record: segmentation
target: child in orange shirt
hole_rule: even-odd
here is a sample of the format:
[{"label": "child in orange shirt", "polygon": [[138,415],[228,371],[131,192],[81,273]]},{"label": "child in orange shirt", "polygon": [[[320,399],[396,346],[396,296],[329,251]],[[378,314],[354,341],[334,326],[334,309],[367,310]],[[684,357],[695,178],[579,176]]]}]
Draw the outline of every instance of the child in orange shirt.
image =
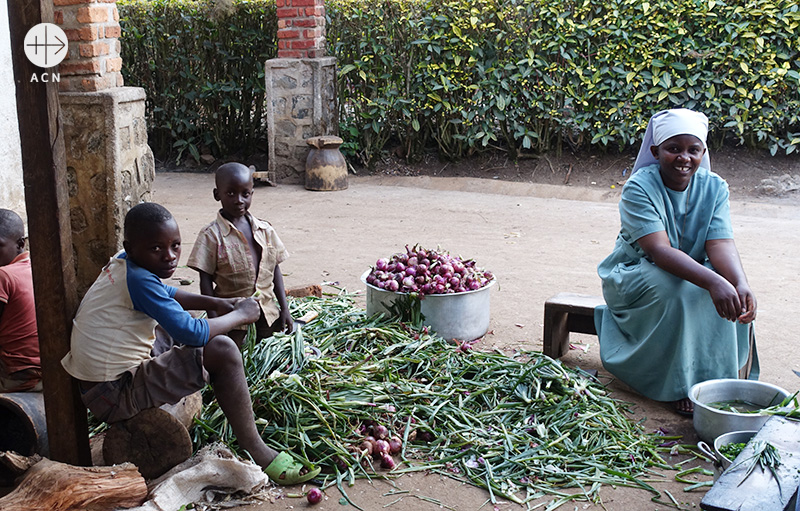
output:
[{"label": "child in orange shirt", "polygon": [[0,392],[42,391],[41,368],[30,258],[28,252],[24,250],[25,244],[24,223],[17,213],[7,209],[0,209]]}]

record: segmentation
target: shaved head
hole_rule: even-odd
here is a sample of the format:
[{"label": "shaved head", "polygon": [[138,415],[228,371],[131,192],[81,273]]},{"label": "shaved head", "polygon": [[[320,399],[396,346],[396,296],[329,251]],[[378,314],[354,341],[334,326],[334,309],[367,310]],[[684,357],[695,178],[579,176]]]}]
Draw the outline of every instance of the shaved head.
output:
[{"label": "shaved head", "polygon": [[233,178],[238,178],[246,181],[252,177],[252,172],[250,168],[240,163],[234,162],[222,164],[216,171],[215,176],[215,183],[217,188],[221,188]]},{"label": "shaved head", "polygon": [[0,209],[0,237],[15,241],[25,236],[24,228],[24,224],[20,216],[12,210],[6,209]]}]

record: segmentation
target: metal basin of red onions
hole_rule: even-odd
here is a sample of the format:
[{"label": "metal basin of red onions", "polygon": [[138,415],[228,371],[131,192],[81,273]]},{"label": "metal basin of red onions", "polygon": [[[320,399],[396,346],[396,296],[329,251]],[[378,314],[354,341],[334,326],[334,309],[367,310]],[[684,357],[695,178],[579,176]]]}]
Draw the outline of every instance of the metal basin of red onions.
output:
[{"label": "metal basin of red onions", "polygon": [[416,245],[390,257],[378,259],[375,265],[361,276],[367,287],[366,299],[367,314],[371,316],[378,313],[389,314],[394,303],[398,298],[414,293],[421,297],[421,312],[425,317],[425,324],[446,340],[471,341],[483,336],[488,331],[490,316],[490,291],[496,282],[495,275],[478,267],[474,260],[461,258],[440,250],[427,250]]}]

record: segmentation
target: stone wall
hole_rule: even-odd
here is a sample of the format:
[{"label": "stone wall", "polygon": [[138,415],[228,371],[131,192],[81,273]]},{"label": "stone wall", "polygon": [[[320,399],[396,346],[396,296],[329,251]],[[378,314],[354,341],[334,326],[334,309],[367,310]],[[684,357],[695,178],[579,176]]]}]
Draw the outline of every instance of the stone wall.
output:
[{"label": "stone wall", "polygon": [[338,135],[338,114],[336,98],[336,61],[334,57],[297,59],[273,59],[266,62],[266,90],[269,157],[269,170],[274,172],[277,180],[287,182],[302,182],[305,174],[305,162],[310,148],[306,142],[307,138],[326,135]]},{"label": "stone wall", "polygon": [[73,242],[79,292],[81,296],[94,280],[100,269],[116,251],[122,248],[122,228],[125,215],[130,208],[140,202],[150,200],[152,183],[155,177],[154,159],[147,142],[147,133],[145,119],[145,94],[143,88],[118,87],[93,93],[60,93],[60,99],[65,140]]},{"label": "stone wall", "polygon": [[26,218],[20,140],[18,124],[13,65],[10,44],[8,21],[8,2],[0,2],[0,90],[5,91],[0,96],[0,126],[2,126],[2,136],[0,136],[0,186],[0,208],[10,209],[18,213],[21,217]]}]

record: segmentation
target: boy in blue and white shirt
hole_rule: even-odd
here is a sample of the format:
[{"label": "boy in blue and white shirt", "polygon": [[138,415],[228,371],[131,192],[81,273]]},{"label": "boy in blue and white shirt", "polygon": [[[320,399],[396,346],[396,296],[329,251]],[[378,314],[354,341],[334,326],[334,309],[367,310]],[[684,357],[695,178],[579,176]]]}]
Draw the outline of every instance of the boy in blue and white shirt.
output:
[{"label": "boy in blue and white shirt", "polygon": [[[207,381],[212,385],[221,408],[230,422],[239,443],[276,483],[295,484],[306,481],[317,475],[319,469],[309,471],[287,453],[278,453],[265,445],[255,426],[250,397],[239,348],[225,333],[237,326],[255,321],[261,312],[259,306],[253,298],[219,298],[191,293],[163,284],[160,280],[172,276],[177,266],[181,250],[180,229],[169,211],[156,203],[143,203],[132,208],[125,217],[123,251],[112,257],[82,301],[74,320],[70,351],[61,362],[67,372],[79,380],[83,401],[97,418],[109,422],[129,419],[140,411],[167,403],[172,404],[204,387]],[[155,329],[157,325],[164,329],[178,345],[157,356],[150,356],[156,341]],[[214,310],[218,316],[213,318],[194,318],[186,310]]]}]

